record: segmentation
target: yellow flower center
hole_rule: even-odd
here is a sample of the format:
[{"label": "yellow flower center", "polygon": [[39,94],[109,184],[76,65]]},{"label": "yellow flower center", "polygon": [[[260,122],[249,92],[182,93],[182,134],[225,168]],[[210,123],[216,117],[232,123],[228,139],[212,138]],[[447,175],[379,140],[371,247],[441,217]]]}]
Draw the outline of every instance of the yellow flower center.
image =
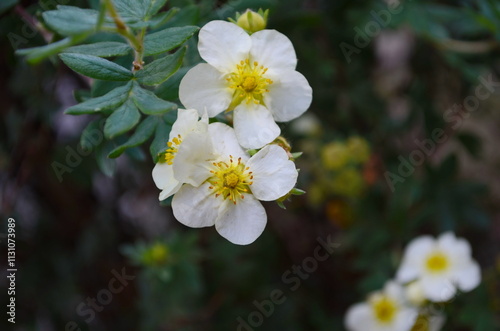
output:
[{"label": "yellow flower center", "polygon": [[393,300],[386,296],[382,296],[381,298],[377,299],[372,302],[372,308],[374,312],[376,318],[379,322],[384,323],[388,323],[392,321],[395,317],[397,310],[398,310],[397,305]]},{"label": "yellow flower center", "polygon": [[268,69],[256,62],[252,62],[248,59],[242,61],[236,66],[236,70],[228,75],[227,80],[229,83],[229,88],[234,89],[232,101],[227,110],[232,110],[242,102],[260,104],[264,104],[263,95],[265,92],[269,92],[268,86],[274,82],[265,76]]},{"label": "yellow flower center", "polygon": [[164,160],[167,164],[172,165],[175,157],[175,154],[178,150],[180,143],[181,145],[182,139],[180,133],[178,136],[173,138],[172,140],[167,143],[168,149],[166,149],[164,155],[163,153]]},{"label": "yellow flower center", "polygon": [[235,204],[240,199],[244,199],[244,193],[251,193],[250,187],[253,183],[252,181],[253,177],[252,172],[242,163],[240,157],[236,162],[231,155],[229,162],[213,162],[213,168],[210,172],[214,175],[207,180],[212,185],[208,188],[214,191],[216,198],[220,196],[231,201]]},{"label": "yellow flower center", "polygon": [[434,273],[439,273],[444,271],[448,268],[449,264],[449,261],[447,256],[441,252],[437,251],[432,253],[427,257],[426,264],[426,266],[428,271]]}]

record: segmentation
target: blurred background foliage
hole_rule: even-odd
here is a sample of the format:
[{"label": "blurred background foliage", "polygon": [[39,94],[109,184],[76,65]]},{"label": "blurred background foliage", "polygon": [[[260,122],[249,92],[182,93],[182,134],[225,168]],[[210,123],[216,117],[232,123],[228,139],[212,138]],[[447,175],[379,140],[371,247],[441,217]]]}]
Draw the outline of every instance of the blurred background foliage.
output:
[{"label": "blurred background foliage", "polygon": [[[407,242],[420,234],[436,235],[450,229],[471,242],[474,256],[482,266],[483,282],[479,288],[459,296],[443,308],[448,318],[444,330],[500,330],[500,155],[499,144],[500,106],[499,79],[500,4],[492,0],[432,1],[402,1],[397,13],[377,19],[376,15],[392,4],[372,0],[233,0],[170,0],[164,10],[176,7],[181,9],[167,25],[202,25],[213,19],[226,19],[246,9],[270,8],[269,28],[276,29],[291,38],[299,58],[298,71],[307,76],[315,96],[310,111],[300,119],[282,126],[285,137],[304,155],[297,161],[301,170],[298,186],[309,193],[285,203],[286,211],[271,203],[266,204],[269,220],[265,233],[251,246],[234,246],[216,234],[214,228],[193,230],[176,222],[168,206],[160,206],[151,176],[153,165],[144,148],[132,148],[114,162],[106,157],[112,146],[100,146],[90,155],[70,160],[76,164],[58,180],[53,163],[68,164],[68,155],[77,150],[80,134],[93,117],[64,115],[63,110],[74,104],[73,90],[89,90],[89,82],[67,68],[54,56],[32,67],[13,53],[16,49],[39,46],[61,38],[43,27],[40,14],[58,4],[97,9],[99,1],[2,0],[0,7],[0,117],[0,190],[2,230],[4,234],[8,216],[17,220],[17,321],[14,327],[3,322],[1,329],[24,330],[64,330],[72,320],[83,330],[237,330],[240,316],[244,321],[273,290],[280,289],[286,298],[256,330],[343,330],[343,317],[347,308],[392,278]],[[282,279],[285,272],[312,255],[319,237],[328,238],[340,245],[328,260],[323,262],[293,289]],[[87,323],[76,307],[108,287],[113,270],[123,270],[136,277]],[[178,82],[187,69],[200,61],[195,38],[190,39],[183,69],[161,86],[157,94],[166,99],[176,99]],[[432,137],[437,128],[446,134],[412,171],[402,175],[401,164],[417,151],[424,155],[421,142]],[[484,80],[491,79],[494,88],[474,111],[458,110]],[[99,95],[113,86],[96,82],[93,93]],[[399,181],[387,180],[388,172],[401,176]],[[1,267],[6,270],[6,258],[1,258]],[[368,25],[377,28],[366,34]]]}]

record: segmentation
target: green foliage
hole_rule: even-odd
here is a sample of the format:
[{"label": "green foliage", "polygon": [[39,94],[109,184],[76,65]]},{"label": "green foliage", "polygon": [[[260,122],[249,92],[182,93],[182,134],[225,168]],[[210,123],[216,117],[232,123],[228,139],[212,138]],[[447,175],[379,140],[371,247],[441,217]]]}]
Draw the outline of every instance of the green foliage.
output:
[{"label": "green foliage", "polygon": [[152,86],[157,85],[162,83],[175,73],[179,69],[182,64],[183,58],[186,52],[186,48],[182,48],[175,53],[156,60],[152,62],[145,66],[142,70],[138,71],[136,75],[137,81],[142,84]]}]

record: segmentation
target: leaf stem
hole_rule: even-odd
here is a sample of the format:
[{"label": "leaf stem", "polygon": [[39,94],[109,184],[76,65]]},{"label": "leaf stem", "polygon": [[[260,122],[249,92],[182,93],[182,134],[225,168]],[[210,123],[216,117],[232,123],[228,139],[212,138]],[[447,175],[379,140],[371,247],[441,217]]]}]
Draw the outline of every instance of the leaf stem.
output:
[{"label": "leaf stem", "polygon": [[105,7],[107,11],[110,15],[114,22],[117,28],[117,32],[127,39],[130,44],[134,49],[135,54],[135,58],[133,64],[133,71],[137,71],[142,69],[144,64],[143,59],[144,48],[143,43],[146,29],[144,27],[141,31],[138,36],[135,36],[131,30],[123,21],[116,10],[111,0],[104,0]]}]

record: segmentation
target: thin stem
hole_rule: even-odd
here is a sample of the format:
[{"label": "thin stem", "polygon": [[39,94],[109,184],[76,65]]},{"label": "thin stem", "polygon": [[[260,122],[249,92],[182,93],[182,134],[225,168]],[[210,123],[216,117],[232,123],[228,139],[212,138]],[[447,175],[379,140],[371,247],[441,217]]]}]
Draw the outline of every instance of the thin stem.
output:
[{"label": "thin stem", "polygon": [[133,68],[135,72],[143,68],[143,56],[144,50],[143,43],[145,31],[145,28],[142,29],[137,38],[131,30],[123,21],[120,17],[115,8],[111,0],[104,0],[105,6],[106,9],[112,18],[117,28],[117,32],[127,39],[130,44],[134,49],[135,54],[135,58],[133,64]]}]

